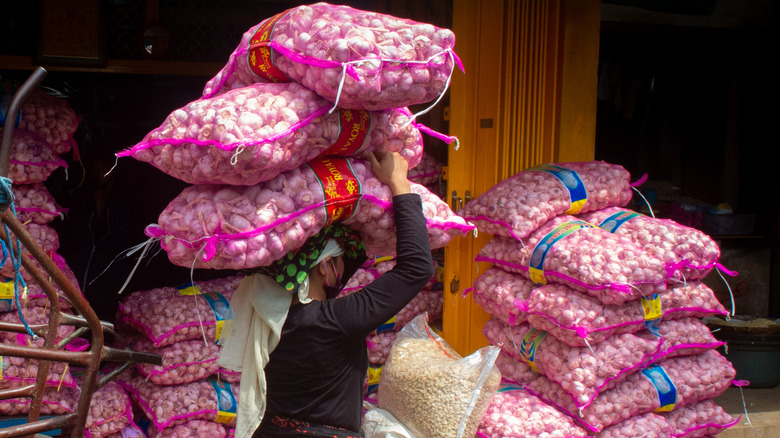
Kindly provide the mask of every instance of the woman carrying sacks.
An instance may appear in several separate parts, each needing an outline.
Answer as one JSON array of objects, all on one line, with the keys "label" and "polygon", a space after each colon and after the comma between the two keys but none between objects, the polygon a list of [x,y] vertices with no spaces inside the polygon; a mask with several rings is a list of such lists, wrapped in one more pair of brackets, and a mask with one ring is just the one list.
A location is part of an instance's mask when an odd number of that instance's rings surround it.
[{"label": "woman carrying sacks", "polygon": [[224,367],[242,372],[237,415],[236,437],[362,437],[361,424],[364,384],[368,367],[366,337],[406,306],[434,274],[432,266],[425,220],[419,195],[411,193],[407,175],[407,163],[398,153],[377,152],[368,155],[374,174],[393,192],[393,210],[397,237],[395,267],[358,292],[336,298],[341,288],[367,259],[360,238],[346,226],[337,223],[327,227],[307,241],[305,245],[258,273],[248,275],[238,287],[231,300],[234,317],[232,325],[222,337],[222,350],[218,364]]}]

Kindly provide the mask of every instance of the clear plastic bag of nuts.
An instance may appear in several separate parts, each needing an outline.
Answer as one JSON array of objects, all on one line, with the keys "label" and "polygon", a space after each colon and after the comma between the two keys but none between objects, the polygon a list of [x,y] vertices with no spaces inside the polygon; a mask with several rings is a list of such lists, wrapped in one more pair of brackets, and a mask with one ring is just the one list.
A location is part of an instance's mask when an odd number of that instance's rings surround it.
[{"label": "clear plastic bag of nuts", "polygon": [[399,334],[391,349],[380,378],[376,406],[389,412],[418,438],[434,438],[473,437],[484,414],[501,381],[501,375],[494,363],[500,351],[498,346],[483,347],[465,358],[461,356],[427,325],[427,314],[421,314],[405,325]]}]

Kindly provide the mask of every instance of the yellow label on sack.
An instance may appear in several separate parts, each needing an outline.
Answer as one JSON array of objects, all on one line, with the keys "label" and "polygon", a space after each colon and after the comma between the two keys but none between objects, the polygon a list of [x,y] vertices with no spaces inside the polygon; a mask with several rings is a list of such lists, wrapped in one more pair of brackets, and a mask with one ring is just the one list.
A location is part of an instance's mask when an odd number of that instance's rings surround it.
[{"label": "yellow label on sack", "polygon": [[12,279],[7,279],[0,282],[0,299],[14,299],[14,283]]},{"label": "yellow label on sack", "polygon": [[190,282],[177,286],[180,295],[200,295],[201,293],[197,285],[193,282]]},{"label": "yellow label on sack", "polygon": [[587,191],[581,179],[577,173],[561,166],[550,164],[542,164],[529,169],[533,171],[544,171],[554,176],[563,184],[569,195],[570,199],[570,205],[568,209],[565,213],[573,215],[578,214],[586,204],[587,200]]},{"label": "yellow label on sack", "polygon": [[595,226],[587,222],[575,220],[562,223],[541,239],[537,243],[532,252],[529,267],[529,274],[532,281],[540,287],[548,283],[544,275],[543,266],[544,262],[549,251],[555,243],[569,235],[583,228],[594,228]]},{"label": "yellow label on sack", "polygon": [[394,316],[391,318],[383,324],[378,328],[376,329],[376,333],[380,333],[388,331],[394,330],[396,325],[396,316]]},{"label": "yellow label on sack", "polygon": [[224,381],[219,381],[215,378],[211,377],[209,380],[215,390],[216,394],[218,409],[217,415],[214,421],[218,423],[226,424],[230,423],[235,419],[237,411],[237,402],[233,393],[233,391],[229,383]]},{"label": "yellow label on sack", "polygon": [[644,316],[645,320],[653,320],[661,318],[663,314],[662,306],[660,298],[658,294],[654,294],[650,298],[642,297],[640,300],[643,308]]}]

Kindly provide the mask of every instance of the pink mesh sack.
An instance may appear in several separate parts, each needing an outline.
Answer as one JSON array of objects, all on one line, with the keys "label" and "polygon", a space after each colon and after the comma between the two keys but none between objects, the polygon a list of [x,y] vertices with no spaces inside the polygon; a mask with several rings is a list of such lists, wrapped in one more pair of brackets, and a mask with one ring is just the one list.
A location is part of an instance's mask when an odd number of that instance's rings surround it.
[{"label": "pink mesh sack", "polygon": [[[62,388],[45,388],[42,403],[40,410],[40,415],[62,415],[74,412],[77,408],[77,404],[80,392],[77,387],[64,387]],[[31,397],[14,397],[0,400],[0,415],[9,416],[24,416],[28,415],[30,411]]]},{"label": "pink mesh sack", "polygon": [[46,180],[56,170],[61,167],[68,167],[67,163],[53,152],[50,145],[39,135],[22,129],[16,129],[13,134],[7,176],[16,184],[23,184],[40,183]]},{"label": "pink mesh sack", "polygon": [[478,427],[476,436],[483,438],[524,438],[528,437],[569,438],[585,437],[589,436],[586,430],[580,426],[571,418],[522,389],[503,385],[493,397]]},{"label": "pink mesh sack", "polygon": [[55,97],[38,88],[37,87],[27,98],[21,106],[21,119],[19,123],[19,128],[36,133],[46,142],[55,154],[62,154],[71,150],[73,143],[73,136],[78,128],[79,118],[64,98]]},{"label": "pink mesh sack", "polygon": [[454,65],[462,67],[453,50],[455,36],[452,31],[427,24],[374,12],[358,10],[347,6],[319,3],[295,7],[267,19],[247,30],[225,66],[204,88],[203,97],[208,97],[257,82],[298,82],[339,107],[354,109],[377,110],[405,107],[431,101],[440,97],[448,88]]},{"label": "pink mesh sack", "polygon": [[191,295],[196,295],[205,293],[232,294],[238,286],[244,275],[240,274],[208,280],[184,283],[177,286],[167,286],[141,291],[135,291],[126,296],[118,305],[117,319],[121,321],[126,321],[129,319],[138,319],[145,313],[156,307],[159,300],[166,300],[170,298]]},{"label": "pink mesh sack", "polygon": [[143,377],[135,377],[128,389],[132,398],[137,405],[152,422],[157,431],[162,432],[167,428],[181,425],[194,420],[205,420],[222,424],[226,426],[234,426],[237,407],[238,393],[238,386],[212,378],[179,385],[159,386],[148,381]]},{"label": "pink mesh sack", "polygon": [[591,349],[570,347],[543,332],[538,331],[525,324],[509,326],[492,317],[483,328],[486,339],[493,345],[503,345],[503,349],[509,356],[525,362],[533,369],[560,385],[563,389],[578,406],[588,406],[599,392],[612,386],[647,363],[663,350],[663,342],[660,338],[647,339],[630,334],[617,335],[595,346]]},{"label": "pink mesh sack", "polygon": [[[32,277],[25,267],[21,267],[20,272],[22,277],[25,281],[27,288],[26,294],[23,293],[19,298],[22,307],[45,307],[50,305],[49,299],[40,283]],[[14,297],[14,284],[12,278],[2,278],[0,275],[0,311],[13,310],[17,309]],[[77,292],[83,296],[80,286],[75,274],[62,257],[55,253],[51,255],[55,264],[68,280],[75,288]],[[66,297],[60,286],[51,278],[47,278],[47,283],[57,292],[59,299],[60,308],[73,308],[72,304]],[[7,268],[9,272],[12,269]],[[33,262],[37,265],[37,261]]]},{"label": "pink mesh sack", "polygon": [[617,207],[612,207],[579,215],[582,219],[608,231],[628,238],[640,247],[672,268],[671,277],[680,280],[696,280],[704,278],[716,265],[720,256],[720,250],[717,244],[711,237],[699,230],[682,225],[670,219],[660,219],[643,215],[628,209]]},{"label": "pink mesh sack", "polygon": [[672,427],[672,437],[698,438],[718,434],[738,423],[740,419],[735,419],[720,406],[711,399],[707,399],[667,412],[661,414]]},{"label": "pink mesh sack", "polygon": [[[0,342],[13,345],[31,345],[43,347],[46,340],[44,336],[40,336],[35,340],[27,334],[23,333],[16,333],[4,331],[0,331]],[[39,325],[48,325],[49,321],[49,308],[41,306],[22,307],[22,315],[29,326]],[[60,324],[57,330],[55,342],[60,342],[75,331],[75,326]],[[18,323],[22,322],[18,310],[0,313],[0,321],[5,322]],[[62,313],[71,313],[67,309],[63,309]]]},{"label": "pink mesh sack", "polygon": [[624,206],[631,200],[633,193],[629,182],[630,174],[621,166],[598,161],[548,164],[524,170],[498,183],[465,205],[458,213],[467,220],[474,223],[481,232],[520,239],[527,237],[541,225],[558,215],[583,213],[603,209],[610,206]]},{"label": "pink mesh sack", "polygon": [[560,284],[549,284],[535,289],[527,300],[526,306],[528,323],[536,329],[546,331],[570,346],[578,347],[597,344],[618,333],[633,333],[646,328],[652,330],[661,321],[691,316],[704,317],[728,314],[711,289],[699,281],[691,281],[684,284],[669,286],[667,290],[653,296],[630,301],[620,305],[606,305],[597,299]]},{"label": "pink mesh sack", "polygon": [[560,283],[598,298],[604,304],[619,304],[653,294],[666,289],[667,271],[662,262],[644,251],[629,240],[606,231],[568,215],[559,215],[539,227],[525,239],[517,240],[511,237],[494,237],[482,249],[474,260],[488,262],[509,271],[520,273],[541,286],[550,282]]},{"label": "pink mesh sack", "polygon": [[[374,176],[366,162],[354,159],[322,158],[280,175],[272,180],[248,187],[211,185],[198,185],[187,187],[159,215],[159,224],[147,226],[146,233],[149,237],[161,239],[161,245],[174,265],[196,268],[227,269],[248,269],[267,265],[304,244],[306,240],[331,222],[340,221],[350,226],[362,236],[368,255],[395,255],[395,239],[391,191]],[[455,236],[471,231],[474,227],[452,212],[447,204],[420,185],[411,183],[413,193],[421,195],[431,248],[441,248]]]},{"label": "pink mesh sack", "polygon": [[411,113],[404,108],[372,112],[343,109],[329,114],[329,103],[304,87],[295,83],[261,83],[230,91],[221,95],[192,102],[172,112],[160,126],[147,134],[141,142],[117,155],[130,156],[153,165],[169,175],[192,184],[225,184],[250,186],[273,178],[283,172],[292,170],[321,155],[344,156],[362,155],[365,151],[386,150],[400,153],[408,162],[410,168],[419,164],[422,155],[423,143],[418,125],[412,122]]},{"label": "pink mesh sack", "polygon": [[485,272],[475,279],[472,293],[474,301],[492,316],[509,325],[518,325],[526,322],[526,314],[527,302],[537,285],[530,280],[519,274],[510,272],[497,267],[490,267]]},{"label": "pink mesh sack", "polygon": [[[55,229],[48,225],[44,225],[35,223],[29,223],[23,226],[33,239],[45,253],[52,254],[56,252],[60,245],[58,234]],[[10,258],[4,258],[4,263],[0,269],[0,275],[7,278],[14,278],[15,274],[15,268]],[[33,259],[30,253],[25,247],[21,247],[21,256]]]},{"label": "pink mesh sack", "polygon": [[153,383],[160,385],[174,385],[188,383],[208,377],[217,373],[220,368],[216,363],[221,350],[219,346],[211,342],[205,342],[201,339],[180,341],[163,347],[155,347],[152,341],[141,339],[133,345],[133,350],[157,354],[162,357],[162,365],[136,364],[136,368],[140,374],[146,377]]},{"label": "pink mesh sack", "polygon": [[216,438],[223,438],[227,437],[227,429],[224,425],[212,421],[202,420],[193,420],[182,424],[159,430],[152,424],[147,431],[149,438],[199,438],[203,437]]},{"label": "pink mesh sack", "polygon": [[503,380],[520,385],[524,385],[527,383],[532,381],[541,376],[538,372],[534,370],[525,362],[508,354],[502,350],[498,356],[495,364],[501,373]]},{"label": "pink mesh sack", "polygon": [[658,414],[650,412],[644,414],[633,416],[618,423],[605,428],[600,433],[596,434],[596,438],[622,438],[633,437],[654,438],[669,438],[673,437],[671,428],[665,418]]},{"label": "pink mesh sack", "polygon": [[[0,356],[0,389],[6,389],[15,388],[36,383],[40,362],[39,360],[12,356]],[[69,387],[76,387],[75,382],[66,364],[62,362],[51,362],[49,371],[45,381],[45,386],[54,388]],[[20,344],[26,347],[27,344]]]},{"label": "pink mesh sack", "polygon": [[179,295],[161,298],[142,307],[127,310],[136,317],[127,317],[125,322],[140,332],[153,343],[154,347],[162,347],[171,345],[182,341],[198,339],[202,342],[217,342],[220,338],[223,328],[232,321],[232,312],[229,303],[233,290],[222,293],[203,293],[196,295]]},{"label": "pink mesh sack", "polygon": [[42,183],[32,183],[30,184],[14,184],[11,188],[14,195],[14,203],[17,216],[20,222],[26,223],[30,222],[43,225],[51,222],[58,217],[63,218],[68,209],[59,206],[53,196]]},{"label": "pink mesh sack", "polygon": [[526,388],[545,401],[553,404],[566,412],[592,432],[598,432],[609,426],[619,423],[634,416],[656,411],[672,410],[720,395],[730,386],[735,375],[734,368],[728,360],[715,350],[708,350],[702,354],[673,357],[651,366],[629,376],[614,387],[602,393],[587,408],[579,409],[560,385],[544,377],[539,378],[527,384]]},{"label": "pink mesh sack", "polygon": [[133,414],[129,396],[119,383],[111,381],[104,386],[94,392],[90,404],[89,411],[86,422],[85,438],[105,438],[120,432],[127,427],[133,424]]},{"label": "pink mesh sack", "polygon": [[373,333],[366,338],[369,360],[369,364],[374,365],[384,365],[390,353],[391,348],[398,335],[398,331],[385,331],[380,333]]}]

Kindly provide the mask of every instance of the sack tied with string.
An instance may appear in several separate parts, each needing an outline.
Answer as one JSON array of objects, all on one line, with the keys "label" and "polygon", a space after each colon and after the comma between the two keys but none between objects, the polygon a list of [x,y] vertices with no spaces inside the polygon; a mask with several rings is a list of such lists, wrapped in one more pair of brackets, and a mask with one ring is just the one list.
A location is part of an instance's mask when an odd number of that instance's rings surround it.
[{"label": "sack tied with string", "polygon": [[369,11],[358,10],[344,5],[321,3],[298,6],[266,19],[246,31],[223,69],[205,85],[202,96],[206,98],[257,82],[298,82],[339,107],[353,109],[378,110],[406,107],[440,98],[449,86],[451,76],[456,65],[463,69],[454,51],[455,36],[452,31],[424,23]]},{"label": "sack tied with string", "polygon": [[[326,157],[313,160],[306,165],[284,173],[271,180],[252,186],[196,185],[185,188],[160,214],[158,223],[146,227],[146,235],[152,238],[158,238],[170,261],[179,266],[218,269],[248,269],[268,265],[303,245],[307,239],[329,224],[338,221],[350,226],[361,235],[368,255],[395,255],[395,238],[391,190],[374,176],[367,162],[349,158]],[[421,195],[431,249],[443,247],[454,237],[472,231],[474,227],[455,214],[446,203],[419,184],[410,183],[412,192]]]}]

